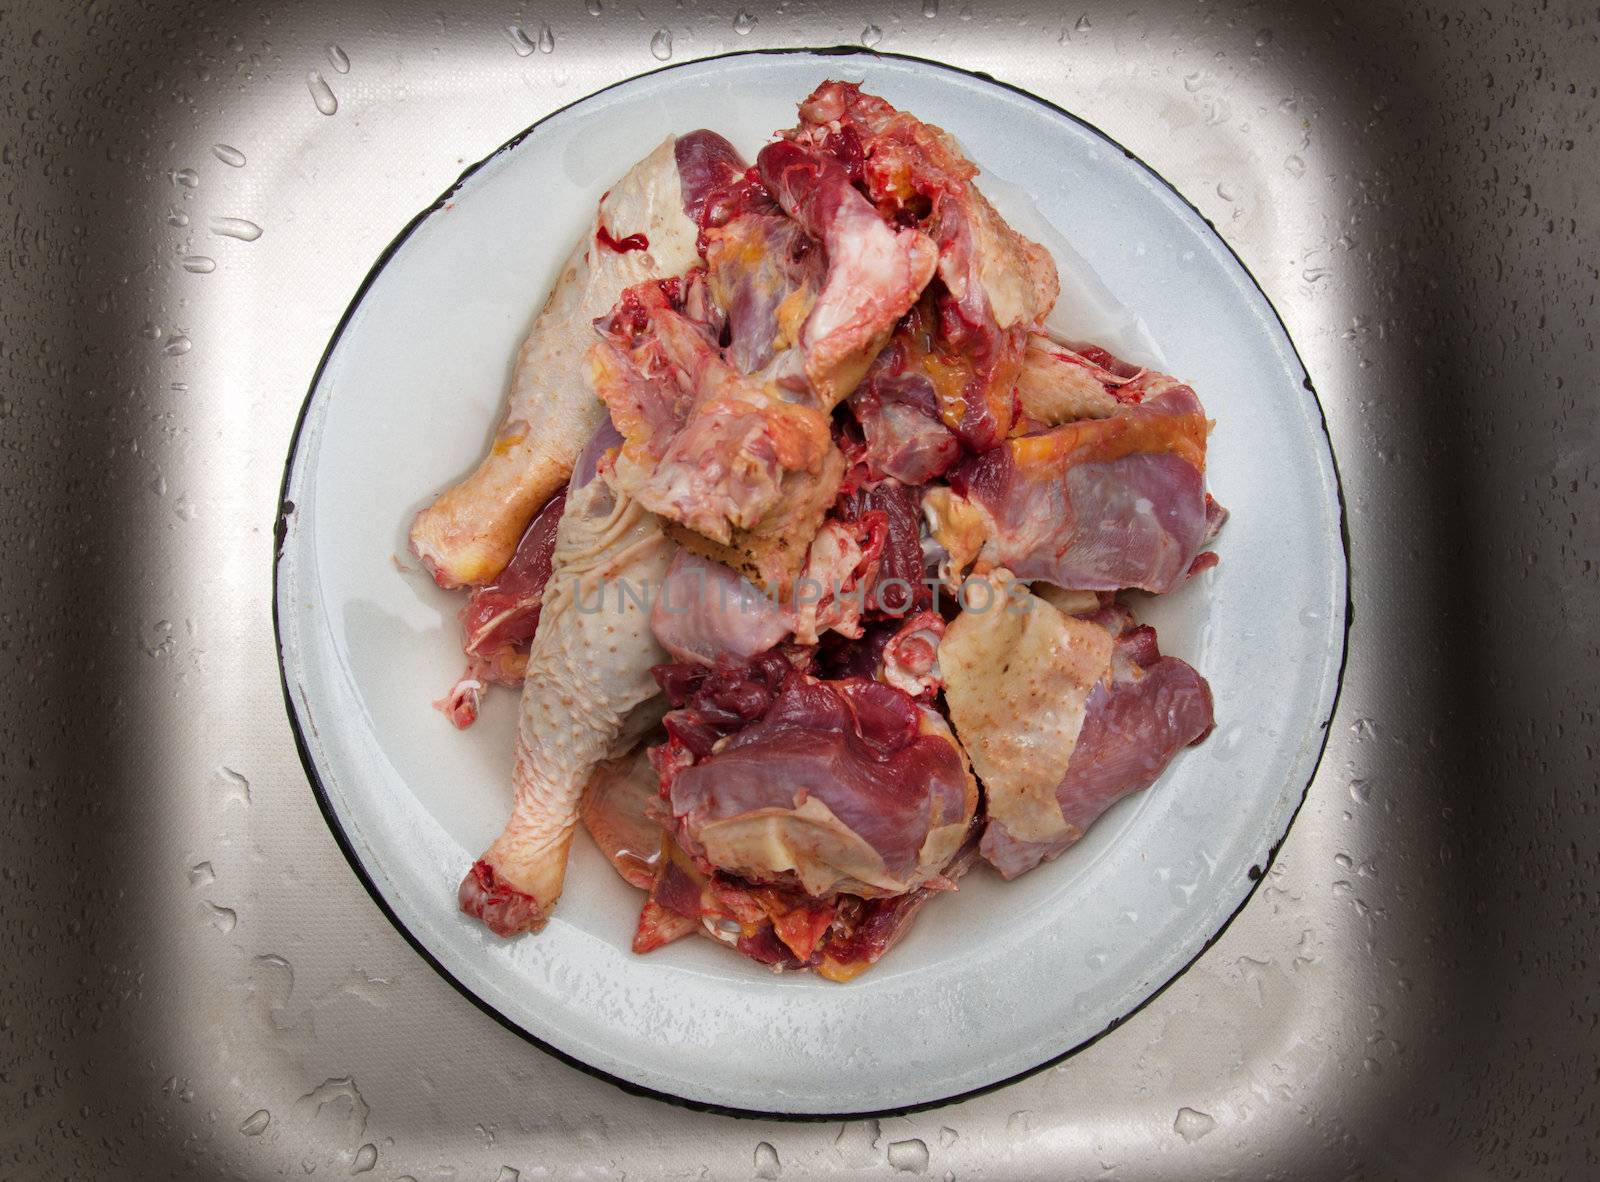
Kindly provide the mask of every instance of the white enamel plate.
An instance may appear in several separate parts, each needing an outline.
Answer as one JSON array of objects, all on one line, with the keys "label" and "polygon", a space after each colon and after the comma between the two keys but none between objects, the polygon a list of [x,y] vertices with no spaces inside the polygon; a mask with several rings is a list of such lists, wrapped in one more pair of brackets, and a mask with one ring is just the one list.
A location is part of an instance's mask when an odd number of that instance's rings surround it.
[{"label": "white enamel plate", "polygon": [[[330,824],[373,895],[427,959],[481,1005],[546,1048],[628,1085],[709,1106],[787,1114],[861,1114],[943,1101],[1013,1078],[1073,1051],[1124,1018],[1192,962],[1247,898],[1298,808],[1323,746],[1344,652],[1346,581],[1337,480],[1319,408],[1281,322],[1239,261],[1181,196],[1105,136],[1031,96],[949,68],[907,59],[791,53],[741,55],[677,66],[618,85],[553,115],[476,168],[382,260],[350,311],[321,367],[291,453],[276,591],[285,690],[308,772]],[[923,910],[910,934],[874,970],[843,986],[805,974],[777,976],[709,941],[688,939],[643,957],[628,950],[641,898],[579,837],[564,898],[544,933],[504,943],[456,912],[456,884],[508,814],[516,694],[491,693],[476,727],[459,733],[430,705],[460,673],[456,598],[396,564],[414,510],[474,464],[497,421],[512,356],[564,255],[612,181],[670,131],[716,128],[752,157],[771,130],[793,124],[795,103],[826,77],[847,78],[955,134],[987,175],[1012,182],[1001,208],[1034,234],[1021,190],[1082,257],[1061,260],[1086,328],[1192,382],[1217,425],[1209,451],[1209,486],[1233,515],[1219,542],[1221,566],[1139,612],[1159,629],[1163,650],[1187,659],[1211,679],[1219,727],[1203,745],[1182,752],[1153,789],[1119,803],[1065,856],[1008,885],[982,867]]]}]

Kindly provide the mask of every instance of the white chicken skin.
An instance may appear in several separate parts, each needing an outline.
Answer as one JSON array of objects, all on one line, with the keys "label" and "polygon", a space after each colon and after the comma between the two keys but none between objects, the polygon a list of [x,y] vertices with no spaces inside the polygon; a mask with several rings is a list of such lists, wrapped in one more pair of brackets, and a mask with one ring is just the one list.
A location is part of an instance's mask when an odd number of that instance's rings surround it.
[{"label": "white chicken skin", "polygon": [[608,421],[579,462],[557,534],[549,589],[528,659],[513,772],[514,807],[506,827],[464,878],[458,893],[460,907],[502,937],[542,929],[560,895],[583,788],[597,764],[610,753],[632,709],[658,692],[649,669],[669,659],[651,633],[647,589],[660,587],[676,547],[663,535],[660,520],[613,486],[598,453],[617,438]]},{"label": "white chicken skin", "polygon": [[610,309],[619,291],[644,280],[678,274],[697,261],[697,226],[685,212],[685,195],[676,152],[678,137],[671,136],[625,174],[599,201],[594,220],[568,258],[516,358],[504,419],[479,467],[418,514],[411,528],[411,547],[443,588],[486,584],[505,567],[532,515],[567,481],[576,457],[605,415],[585,377],[584,354],[593,338],[590,322]]}]

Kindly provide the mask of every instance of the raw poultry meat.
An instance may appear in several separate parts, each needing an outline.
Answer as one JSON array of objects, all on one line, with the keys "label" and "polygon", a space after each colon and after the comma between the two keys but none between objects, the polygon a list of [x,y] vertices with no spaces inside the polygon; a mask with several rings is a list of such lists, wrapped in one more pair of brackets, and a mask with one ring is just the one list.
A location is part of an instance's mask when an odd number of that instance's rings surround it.
[{"label": "raw poultry meat", "polygon": [[680,549],[668,571],[663,587],[652,608],[651,627],[658,641],[676,662],[711,665],[722,653],[746,660],[772,648],[794,632],[793,613],[726,566]]},{"label": "raw poultry meat", "polygon": [[[1026,595],[997,610],[962,613],[949,627],[939,647],[939,658],[951,720],[985,788],[988,821],[980,847],[983,857],[1009,879],[1066,850],[1116,800],[1150,785],[1178,750],[1203,738],[1213,728],[1212,698],[1205,680],[1184,661],[1159,655],[1153,628],[1134,626],[1131,611],[1116,605],[1083,618],[1071,616],[1036,596]],[[995,579],[1002,590],[1011,583],[1003,571]]]},{"label": "raw poultry meat", "polygon": [[626,882],[644,891],[650,888],[661,860],[663,828],[651,814],[651,802],[659,800],[659,777],[646,755],[646,744],[640,743],[625,754],[599,763],[583,789],[579,810],[584,827],[599,849]]},{"label": "raw poultry meat", "polygon": [[491,584],[474,589],[458,615],[463,634],[463,648],[468,660],[466,672],[443,698],[434,704],[462,730],[476,721],[483,691],[490,682],[512,686],[523,684],[526,670],[528,648],[535,634],[550,574],[558,524],[565,507],[565,490],[552,497],[529,524],[511,560]]},{"label": "raw poultry meat", "polygon": [[932,298],[925,296],[901,322],[885,348],[881,351],[848,403],[864,434],[864,461],[875,475],[891,476],[909,485],[920,485],[943,475],[963,457],[962,439],[947,425],[941,411],[961,398],[965,388],[958,362],[949,364],[935,351],[936,311]]},{"label": "raw poultry meat", "polygon": [[[1048,251],[1011,228],[975,185],[978,170],[949,135],[849,83],[826,82],[801,104],[799,122],[747,161],[709,130],[668,141],[604,198],[594,240],[563,277],[518,364],[563,375],[558,393],[513,400],[508,439],[532,423],[541,435],[439,501],[465,522],[499,522],[494,569],[476,534],[453,567],[419,542],[440,582],[480,583],[461,614],[469,671],[442,705],[458,724],[469,720],[484,682],[524,680],[511,822],[460,884],[460,907],[503,936],[540,928],[558,899],[577,819],[624,881],[643,892],[631,946],[643,954],[695,933],[776,971],[805,969],[844,982],[879,961],[925,905],[982,859],[1008,880],[1064,853],[1116,800],[1150,786],[1179,751],[1212,729],[1211,689],[1196,670],[1161,651],[1118,596],[1129,589],[1168,594],[1217,560],[1207,549],[1227,516],[1205,490],[1207,417],[1189,385],[1068,335],[1055,265]],[[621,209],[654,211],[672,256],[628,249]],[[569,468],[569,490],[532,514]],[[512,514],[492,475],[523,497]],[[573,435],[593,434],[574,466]]]},{"label": "raw poultry meat", "polygon": [[930,290],[932,350],[941,372],[934,384],[941,421],[973,451],[992,447],[1007,435],[1015,416],[1015,386],[1029,330],[1047,316],[1060,290],[1054,265],[1046,250],[1011,230],[972,181],[978,171],[947,133],[848,83],[827,82],[800,106],[801,121],[791,139],[835,156],[860,180],[884,217],[924,229],[937,242],[939,284]]},{"label": "raw poultry meat", "polygon": [[937,246],[920,230],[894,227],[879,218],[869,202],[854,188],[847,170],[831,157],[785,140],[763,147],[757,162],[762,181],[787,213],[821,246],[828,266],[824,285],[800,328],[798,343],[804,354],[804,371],[816,401],[829,410],[852,391],[899,318],[912,306],[934,270],[938,256]]},{"label": "raw poultry meat", "polygon": [[651,282],[628,289],[603,325],[602,338],[591,350],[591,380],[625,440],[616,468],[619,484],[646,507],[720,543],[728,543],[733,530],[754,527],[786,496],[789,478],[818,477],[833,446],[827,416],[815,407],[782,399],[772,385],[738,371],[721,352],[713,306],[702,300],[706,272],[695,271],[681,281]]},{"label": "raw poultry meat", "polygon": [[819,681],[776,657],[747,668],[725,658],[711,669],[671,667],[660,674],[669,699],[679,706],[664,719],[669,739],[657,758],[679,845],[707,869],[717,867],[751,882],[799,886],[815,898],[843,892],[869,898],[900,894],[937,878],[959,847],[977,805],[977,788],[942,716],[888,685],[869,680]]},{"label": "raw poultry meat", "polygon": [[[479,467],[418,514],[411,528],[411,546],[442,587],[473,586],[491,582],[507,564],[532,516],[568,480],[574,459],[603,417],[584,378],[584,355],[590,340],[589,323],[610,308],[620,290],[648,278],[677,275],[696,261],[698,225],[685,208],[705,204],[704,187],[717,181],[704,162],[717,156],[714,132],[668,138],[624,175],[599,201],[593,220],[568,257],[516,357],[504,419]],[[680,155],[696,162],[688,176],[680,171]]]},{"label": "raw poultry meat", "polygon": [[542,928],[561,893],[582,788],[621,732],[629,713],[657,692],[649,670],[665,658],[648,627],[649,608],[623,590],[659,585],[674,551],[653,514],[615,488],[596,447],[578,461],[556,536],[549,587],[528,658],[512,779],[514,794],[513,812],[505,828],[464,879],[459,890],[460,908],[503,936]]},{"label": "raw poultry meat", "polygon": [[1023,580],[1039,579],[1065,588],[1092,590],[1135,588],[1163,594],[1180,584],[1220,523],[1205,494],[1204,465],[1207,419],[1192,389],[1174,384],[1145,401],[1123,406],[1110,418],[1078,420],[1037,434],[1013,438],[951,471],[947,486],[929,492],[924,501],[935,535],[960,570],[977,561],[980,570],[1004,567]]}]

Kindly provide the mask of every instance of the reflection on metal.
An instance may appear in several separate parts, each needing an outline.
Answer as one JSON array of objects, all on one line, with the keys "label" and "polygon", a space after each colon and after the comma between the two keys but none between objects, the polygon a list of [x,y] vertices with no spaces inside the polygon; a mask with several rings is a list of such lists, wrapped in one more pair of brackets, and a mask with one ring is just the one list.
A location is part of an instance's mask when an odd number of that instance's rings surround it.
[{"label": "reflection on metal", "polygon": [[[820,3],[701,7],[541,6],[508,45],[505,8],[211,2],[157,6],[15,4],[0,12],[0,182],[7,268],[0,280],[0,534],[9,555],[0,620],[4,1011],[6,1170],[41,1177],[113,1167],[129,1176],[263,1176],[313,1169],[456,1177],[803,1175],[873,1166],[947,1176],[1455,1175],[1527,1167],[1581,1175],[1595,1059],[1595,701],[1600,508],[1594,382],[1596,16],[1493,3],[1463,14],[1384,4],[1259,9],[1210,4]],[[348,300],[387,241],[463,170],[543,113],[672,55],[674,61],[764,45],[862,43],[941,58],[1030,89],[1092,121],[1153,165],[1209,216],[1273,298],[1317,383],[1346,485],[1355,611],[1345,692],[1319,780],[1258,895],[1196,967],[1121,1028],[1058,1068],[954,1107],[847,1126],[736,1122],[632,1096],[542,1054],[487,1018],[430,971],[383,920],[341,858],[306,789],[280,698],[270,619],[270,567],[280,465],[313,367]]]}]

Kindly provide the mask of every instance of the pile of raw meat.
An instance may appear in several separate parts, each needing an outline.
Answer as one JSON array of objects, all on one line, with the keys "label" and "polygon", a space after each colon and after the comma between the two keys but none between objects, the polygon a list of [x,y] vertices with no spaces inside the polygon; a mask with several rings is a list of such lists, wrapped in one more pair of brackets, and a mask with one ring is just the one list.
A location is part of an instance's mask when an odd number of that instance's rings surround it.
[{"label": "pile of raw meat", "polygon": [[1216,560],[1207,548],[1226,516],[1205,491],[1206,416],[1188,385],[1043,329],[1059,290],[1051,255],[1010,228],[973,183],[978,171],[946,133],[847,83],[825,82],[799,106],[799,121],[747,162],[714,131],[670,137],[608,190],[519,352],[505,421],[478,469],[417,516],[411,543],[441,586],[472,589],[461,615],[468,670],[439,706],[465,728],[489,683],[523,686],[510,822],[460,884],[460,908],[503,937],[543,927],[561,892],[572,835],[580,820],[621,875],[645,893],[632,946],[642,953],[691,933],[713,938],[766,965],[847,980],[880,959],[926,901],[983,859],[1008,880],[1060,855],[1117,799],[1151,785],[1176,753],[1212,729],[1211,691],[1193,667],[1159,652],[1153,628],[1139,625],[1118,592],[1169,593]]}]

